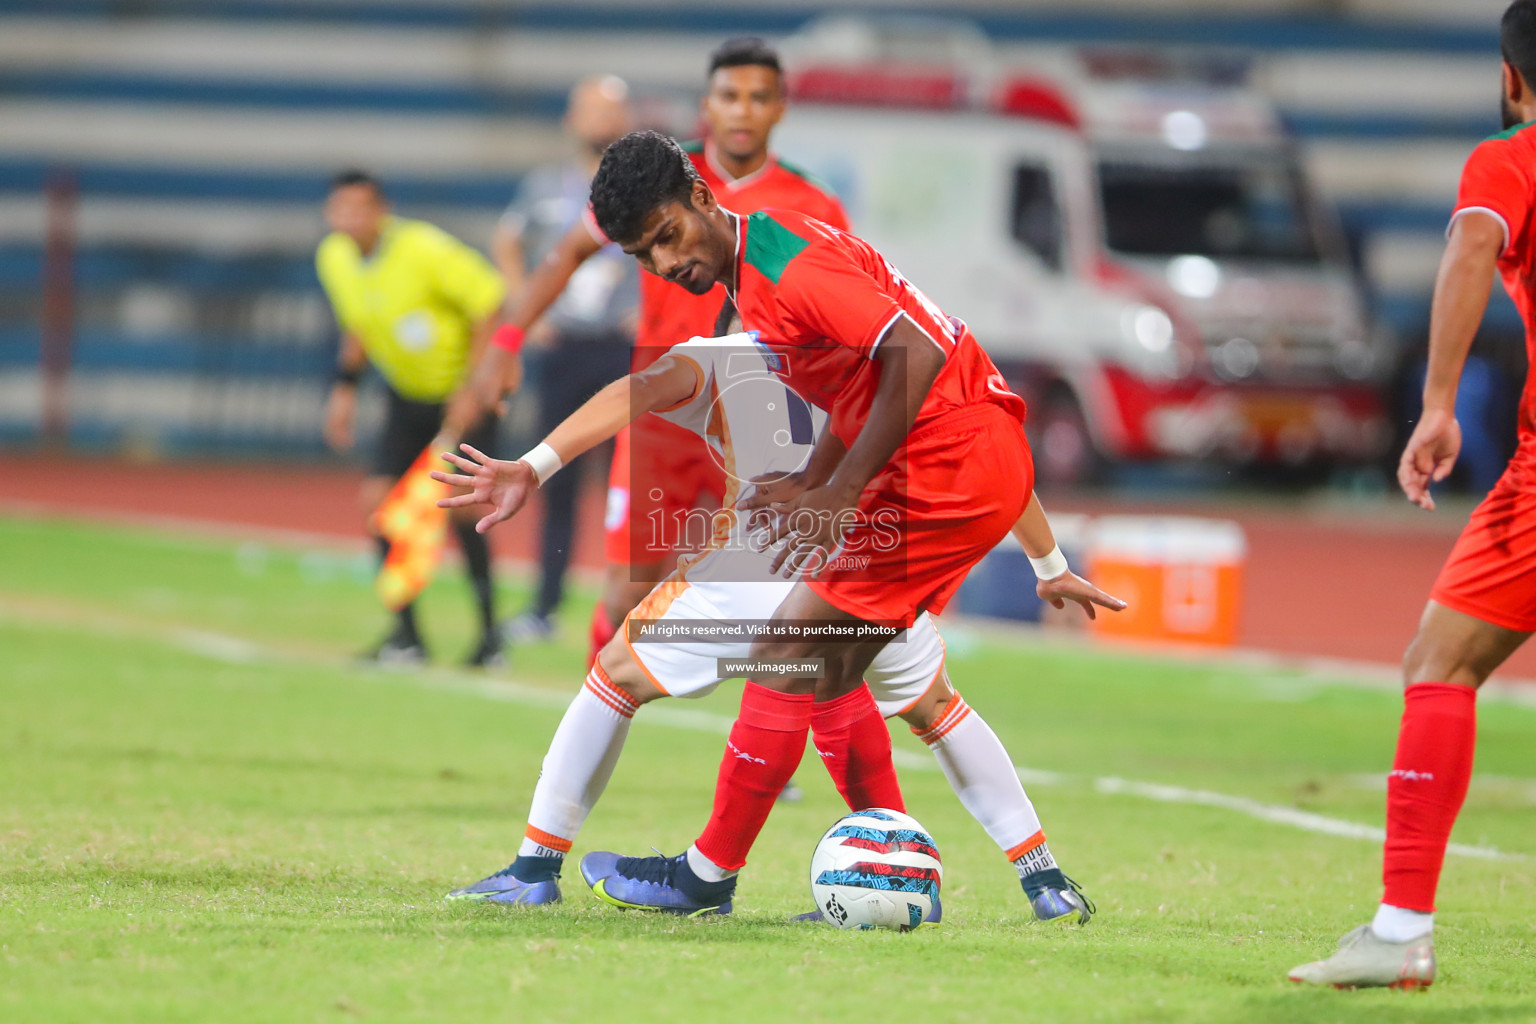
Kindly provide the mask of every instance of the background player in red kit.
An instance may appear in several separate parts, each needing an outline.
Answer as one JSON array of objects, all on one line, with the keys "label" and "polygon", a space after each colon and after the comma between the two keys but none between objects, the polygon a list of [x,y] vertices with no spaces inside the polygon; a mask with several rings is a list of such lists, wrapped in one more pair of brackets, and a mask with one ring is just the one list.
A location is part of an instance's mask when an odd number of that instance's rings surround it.
[{"label": "background player in red kit", "polygon": [[[721,471],[696,436],[658,417],[644,416],[618,436],[612,467],[604,533],[608,572],[603,598],[594,614],[591,652],[594,657],[629,611],[675,565],[675,554],[665,538],[652,537],[655,522],[680,523],[695,506],[717,507],[725,488]],[[741,214],[769,207],[797,210],[836,226],[847,227],[847,216],[837,199],[821,185],[779,159],[768,150],[771,132],[786,112],[786,95],[778,54],[758,38],[728,40],[711,55],[707,92],[700,106],[706,137],[684,147],[695,169],[723,205]],[[467,425],[494,405],[509,385],[521,336],[551,305],[578,267],[608,242],[590,216],[566,235],[528,282],[507,322],[513,327],[498,334],[479,370],[477,391],[456,414]],[[631,371],[642,370],[671,347],[694,336],[712,336],[727,295],[717,286],[696,294],[654,275],[642,275],[640,309]]]},{"label": "background player in red kit", "polygon": [[[1032,488],[1032,467],[1022,424],[1025,410],[964,324],[945,315],[864,240],[802,214],[768,209],[745,218],[722,207],[675,142],[654,133],[634,133],[610,145],[592,185],[593,213],[604,232],[637,258],[642,268],[699,294],[725,283],[747,330],[756,331],[775,371],[805,399],[829,412],[829,433],[847,449],[826,474],[804,478],[804,490],[771,504],[770,543],[785,541],[787,565],[817,577],[797,585],[776,611],[774,622],[821,630],[753,644],[752,658],[822,659],[820,679],[749,678],[721,767],[713,816],[696,844],[679,857],[630,858],[594,852],[581,863],[586,881],[626,892],[632,905],[707,911],[730,900],[739,870],[778,793],[799,763],[816,708],[856,690],[885,637],[860,627],[875,622],[909,625],[920,611],[941,611],[971,567],[998,543],[1024,510]],[[862,637],[829,639],[829,627]]]},{"label": "background player in red kit", "polygon": [[[1372,922],[1347,934],[1332,957],[1292,969],[1291,980],[1342,987],[1381,986],[1416,989],[1434,981],[1433,916],[1435,893],[1450,832],[1466,793],[1473,764],[1476,690],[1536,629],[1536,390],[1529,375],[1520,402],[1518,448],[1500,481],[1473,513],[1435,583],[1417,633],[1405,657],[1405,706],[1388,790],[1383,899]],[[1465,166],[1435,289],[1423,414],[1402,456],[1397,476],[1410,500],[1431,511],[1430,483],[1445,480],[1457,459],[1462,435],[1453,413],[1460,375],[1497,271],[1525,322],[1528,356],[1536,364],[1536,94],[1536,0],[1515,0],[1501,19],[1504,132],[1479,144]]]}]

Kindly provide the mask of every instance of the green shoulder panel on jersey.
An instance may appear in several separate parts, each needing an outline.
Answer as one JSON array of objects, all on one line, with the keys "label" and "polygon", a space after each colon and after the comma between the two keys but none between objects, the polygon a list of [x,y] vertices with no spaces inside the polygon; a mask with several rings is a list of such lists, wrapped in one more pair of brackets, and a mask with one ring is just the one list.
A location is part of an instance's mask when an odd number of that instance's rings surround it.
[{"label": "green shoulder panel on jersey", "polygon": [[1488,137],[1483,141],[1507,140],[1533,126],[1536,126],[1536,121],[1522,123],[1506,130]]},{"label": "green shoulder panel on jersey", "polygon": [[811,243],[775,220],[764,210],[750,215],[747,219],[747,238],[744,260],[777,286],[787,265]]},{"label": "green shoulder panel on jersey", "polygon": [[679,141],[680,148],[686,153],[693,154],[702,153],[704,148],[704,143],[702,139],[693,139]]},{"label": "green shoulder panel on jersey", "polygon": [[836,199],[836,193],[824,180],[799,166],[776,157],[779,166],[831,197]]}]

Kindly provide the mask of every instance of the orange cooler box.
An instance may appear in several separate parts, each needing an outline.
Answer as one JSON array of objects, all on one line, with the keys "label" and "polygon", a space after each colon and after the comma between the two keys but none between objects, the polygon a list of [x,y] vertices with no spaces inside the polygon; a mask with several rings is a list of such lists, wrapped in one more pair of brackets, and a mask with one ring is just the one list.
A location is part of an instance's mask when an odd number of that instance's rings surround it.
[{"label": "orange cooler box", "polygon": [[1129,601],[1130,607],[1121,613],[1101,613],[1092,625],[1096,632],[1108,636],[1228,645],[1235,642],[1239,622],[1246,544],[1241,526],[1231,521],[1181,517],[1105,516],[1094,521],[1088,541],[1089,578],[1103,590]]}]

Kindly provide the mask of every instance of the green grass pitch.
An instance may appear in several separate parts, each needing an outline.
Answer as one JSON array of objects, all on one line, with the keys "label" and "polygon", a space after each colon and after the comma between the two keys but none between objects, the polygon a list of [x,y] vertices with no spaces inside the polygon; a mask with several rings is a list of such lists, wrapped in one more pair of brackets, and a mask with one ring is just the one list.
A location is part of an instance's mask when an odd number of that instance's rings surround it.
[{"label": "green grass pitch", "polygon": [[[1032,926],[1012,869],[955,800],[920,744],[898,727],[896,741],[910,810],[936,835],[945,860],[945,924],[912,934],[848,933],[787,922],[808,905],[807,862],[816,837],[842,812],[834,790],[810,760],[800,770],[806,801],[776,809],[744,873],[733,918],[698,922],[618,913],[592,900],[570,868],[561,907],[531,910],[444,903],[442,893],[502,867],[512,856],[547,739],[580,679],[581,602],[567,616],[568,643],[519,652],[512,669],[486,677],[444,668],[409,674],[366,672],[347,662],[382,626],[362,561],[347,554],[80,524],[0,519],[0,1021],[762,1021],[1522,1021],[1536,1019],[1534,859],[1449,858],[1438,921],[1439,983],[1425,995],[1297,990],[1282,975],[1367,918],[1379,893],[1377,845],[1259,819],[1245,807],[1296,808],[1340,821],[1379,826],[1383,794],[1370,783],[1389,764],[1400,698],[1391,690],[1260,666],[1146,656],[952,630],[951,674],[1025,768],[1060,774],[1030,787],[1059,859],[1097,901],[1100,915],[1086,928]],[[575,850],[680,851],[704,824],[734,690],[641,711],[617,775]],[[1536,858],[1536,708],[1492,699],[1482,704],[1478,774],[1454,840]],[[424,597],[424,630],[443,663],[470,646],[468,593],[451,568]],[[1184,800],[1191,789],[1255,802],[1212,807]],[[1160,801],[1110,780],[1171,787]]]}]

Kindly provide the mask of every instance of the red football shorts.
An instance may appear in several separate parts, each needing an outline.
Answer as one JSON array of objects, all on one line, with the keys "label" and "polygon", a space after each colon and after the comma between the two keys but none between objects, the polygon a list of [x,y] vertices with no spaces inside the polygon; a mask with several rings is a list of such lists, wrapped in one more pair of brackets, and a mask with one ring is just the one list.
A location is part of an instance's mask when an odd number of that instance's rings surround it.
[{"label": "red football shorts", "polygon": [[859,504],[860,517],[828,567],[807,586],[836,608],[869,621],[900,621],[909,626],[921,611],[939,614],[973,567],[1006,536],[1028,505],[1033,488],[1032,459],[1021,423],[998,405],[987,403],[955,410],[920,428],[864,491]]},{"label": "red football shorts", "polygon": [[708,542],[713,521],[695,511],[719,509],[725,489],[725,474],[705,442],[693,432],[655,416],[644,415],[618,435],[611,467],[605,518],[605,555],[610,564],[644,566],[675,558],[677,553],[701,547]]},{"label": "red football shorts", "polygon": [[1518,454],[1497,484],[1473,512],[1435,582],[1430,597],[1442,605],[1500,627],[1521,632],[1536,632],[1536,471],[1522,465]]}]

